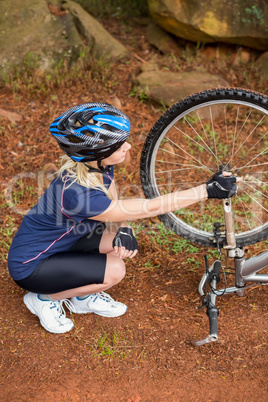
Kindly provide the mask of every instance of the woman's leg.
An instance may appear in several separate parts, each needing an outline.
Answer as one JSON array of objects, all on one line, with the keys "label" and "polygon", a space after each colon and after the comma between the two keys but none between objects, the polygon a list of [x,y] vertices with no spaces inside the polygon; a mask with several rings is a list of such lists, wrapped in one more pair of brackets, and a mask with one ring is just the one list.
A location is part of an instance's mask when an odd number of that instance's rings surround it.
[{"label": "woman's leg", "polygon": [[71,289],[57,293],[52,294],[49,296],[55,300],[60,300],[73,297],[79,297],[83,296],[104,291],[119,283],[123,279],[125,275],[125,265],[123,260],[121,260],[116,256],[111,253],[107,253],[107,259],[104,280],[103,284],[91,284],[76,288]]},{"label": "woman's leg", "polygon": [[[115,255],[112,249],[112,241],[114,236],[110,233],[107,230],[97,242],[97,248],[93,253],[99,250],[100,254],[91,254],[90,245],[87,246],[88,241],[79,244],[78,249],[86,247],[86,250],[75,251],[55,255],[45,261],[34,273],[32,278],[28,279],[24,285],[26,289],[34,289],[24,296],[24,303],[31,312],[39,317],[41,325],[47,330],[54,333],[63,333],[73,329],[73,322],[63,314],[62,303],[66,298],[72,298],[71,302],[66,303],[67,307],[74,313],[87,313],[92,312],[105,317],[117,317],[125,313],[128,308],[123,303],[115,302],[109,295],[100,293],[99,292],[106,290],[121,281],[125,274],[125,265],[123,261]],[[71,289],[53,293],[51,297],[46,297],[47,289],[51,289],[55,286],[59,288],[64,288],[68,282]],[[93,277],[96,283],[80,286],[75,288],[71,288],[72,283],[90,283]],[[94,247],[96,246],[96,239],[92,242]],[[78,296],[87,296],[86,298],[79,299]],[[98,295],[90,296],[93,293],[99,293]],[[40,293],[40,283],[43,287]]]},{"label": "woman's leg", "polygon": [[76,288],[71,289],[57,293],[52,294],[49,296],[55,300],[59,300],[74,297],[79,297],[88,295],[96,293],[107,290],[120,282],[124,278],[125,274],[125,265],[124,261],[119,258],[113,251],[112,242],[115,234],[106,228],[103,233],[101,239],[99,246],[99,253],[107,255],[106,265],[104,279],[103,283],[99,284],[91,284]]}]

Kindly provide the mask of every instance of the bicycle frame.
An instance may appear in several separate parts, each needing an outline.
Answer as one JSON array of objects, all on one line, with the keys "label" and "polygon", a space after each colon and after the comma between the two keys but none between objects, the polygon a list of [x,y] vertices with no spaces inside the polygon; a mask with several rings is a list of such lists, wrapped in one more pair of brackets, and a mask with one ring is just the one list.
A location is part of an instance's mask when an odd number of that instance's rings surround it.
[{"label": "bicycle frame", "polygon": [[[223,199],[223,204],[225,223],[225,233],[226,245],[223,247],[228,250],[228,255],[230,258],[234,258],[235,278],[235,286],[222,289],[216,289],[218,283],[220,279],[221,262],[218,260],[213,263],[211,267],[206,269],[206,272],[201,279],[198,290],[200,295],[203,299],[201,308],[205,306],[207,307],[207,313],[209,317],[210,325],[210,333],[208,337],[202,340],[195,340],[191,342],[195,346],[201,346],[207,343],[218,341],[218,329],[217,324],[219,312],[216,306],[216,297],[224,294],[237,293],[238,296],[244,296],[247,282],[252,282],[260,284],[268,284],[268,274],[259,274],[258,272],[267,267],[268,267],[268,250],[258,255],[244,260],[244,249],[236,247],[234,224],[231,203],[231,199]],[[209,283],[213,291],[209,292],[207,298],[204,289],[205,283]]]}]

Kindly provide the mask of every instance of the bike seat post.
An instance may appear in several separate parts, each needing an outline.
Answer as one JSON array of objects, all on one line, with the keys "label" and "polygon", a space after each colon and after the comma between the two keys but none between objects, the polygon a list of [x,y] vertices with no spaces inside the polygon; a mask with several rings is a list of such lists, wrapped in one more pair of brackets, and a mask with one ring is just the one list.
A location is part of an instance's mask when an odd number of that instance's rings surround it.
[{"label": "bike seat post", "polygon": [[224,217],[225,221],[226,233],[226,243],[227,243],[224,248],[227,249],[235,249],[236,247],[236,243],[234,225],[233,215],[232,210],[232,206],[231,199],[229,198],[223,200]]},{"label": "bike seat post", "polygon": [[235,271],[236,287],[241,289],[235,293],[239,296],[244,296],[244,289],[242,289],[244,287],[245,283],[242,276],[242,266],[244,258],[244,250],[237,247],[236,242],[234,224],[231,199],[224,199],[223,202],[224,213],[226,232],[226,244],[224,248],[228,250],[228,255],[230,258],[234,258]]},{"label": "bike seat post", "polygon": [[242,272],[244,260],[244,250],[242,249],[238,249],[238,247],[235,251],[234,261],[235,271],[235,284],[237,288],[241,288],[241,290],[237,291],[236,294],[241,297],[245,295],[244,286],[245,286],[245,282],[243,278]]}]

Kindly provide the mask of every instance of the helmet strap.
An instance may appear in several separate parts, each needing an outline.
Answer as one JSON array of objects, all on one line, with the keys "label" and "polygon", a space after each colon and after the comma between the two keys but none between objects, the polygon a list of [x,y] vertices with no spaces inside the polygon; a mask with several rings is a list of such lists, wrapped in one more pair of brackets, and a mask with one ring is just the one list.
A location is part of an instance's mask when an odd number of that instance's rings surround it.
[{"label": "helmet strap", "polygon": [[101,165],[101,160],[98,160],[97,163],[98,169],[91,166],[86,163],[83,164],[88,168],[88,172],[91,173],[95,172],[98,173],[104,174],[110,172],[112,166],[108,165],[106,169]]}]

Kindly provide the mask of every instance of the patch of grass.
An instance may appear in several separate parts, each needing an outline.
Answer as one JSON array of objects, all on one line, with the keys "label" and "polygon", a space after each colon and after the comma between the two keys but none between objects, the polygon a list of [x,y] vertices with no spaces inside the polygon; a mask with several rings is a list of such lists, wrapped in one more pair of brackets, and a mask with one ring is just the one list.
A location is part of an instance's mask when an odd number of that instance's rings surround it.
[{"label": "patch of grass", "polygon": [[182,252],[193,253],[197,253],[199,250],[199,248],[195,246],[187,240],[182,238],[178,238],[173,244],[172,249],[175,253]]},{"label": "patch of grass", "polygon": [[9,215],[5,220],[3,224],[0,228],[0,240],[1,258],[4,262],[5,261],[7,260],[7,256],[10,246],[12,242],[14,232],[17,230],[13,218]]},{"label": "patch of grass", "polygon": [[94,343],[91,347],[94,353],[98,357],[103,356],[111,358],[116,357],[123,358],[127,358],[131,351],[132,345],[128,338],[128,333],[124,333],[116,330],[112,330],[108,333],[103,327],[99,327],[101,328],[101,333],[96,334],[95,338]]},{"label": "patch of grass", "polygon": [[171,250],[175,253],[181,252],[194,253],[199,251],[198,247],[193,245],[187,240],[178,236],[173,232],[169,229],[161,222],[152,229],[147,232],[152,237],[152,241],[162,246],[167,250]]},{"label": "patch of grass", "polygon": [[31,97],[34,95],[50,96],[53,91],[58,88],[71,88],[76,86],[79,78],[93,82],[100,82],[111,91],[117,84],[115,77],[116,75],[110,64],[95,55],[91,48],[82,50],[77,57],[77,61],[70,65],[70,54],[65,54],[60,60],[55,61],[54,69],[41,74],[37,69],[38,65],[27,61],[1,74],[1,79],[6,87],[16,93],[22,93],[27,96]]},{"label": "patch of grass", "polygon": [[135,97],[141,101],[142,102],[148,101],[149,99],[149,94],[148,96],[149,88],[147,87],[144,89],[138,88],[134,88],[130,91],[129,96],[131,97]]}]

